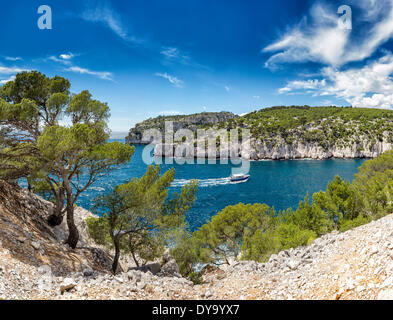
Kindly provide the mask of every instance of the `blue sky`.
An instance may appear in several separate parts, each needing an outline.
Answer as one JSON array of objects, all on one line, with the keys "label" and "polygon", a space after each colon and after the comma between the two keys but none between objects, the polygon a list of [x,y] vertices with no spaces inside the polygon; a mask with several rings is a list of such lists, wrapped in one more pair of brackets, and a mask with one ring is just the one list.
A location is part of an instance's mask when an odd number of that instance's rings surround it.
[{"label": "blue sky", "polygon": [[[393,0],[361,0],[344,2],[352,8],[352,30],[339,28],[337,10],[342,1],[244,0],[133,0],[49,1],[22,0],[13,2],[1,0],[0,21],[1,38],[0,61],[0,84],[10,80],[20,70],[38,70],[50,76],[61,75],[71,80],[73,93],[87,88],[96,98],[109,103],[112,115],[109,126],[115,131],[126,131],[138,121],[161,114],[185,114],[206,111],[231,111],[239,114],[274,105],[351,105],[361,107],[391,108],[393,104],[393,83],[391,77],[393,70],[392,38],[393,34]],[[38,7],[44,3],[52,8],[53,30],[41,30],[37,27]]]}]

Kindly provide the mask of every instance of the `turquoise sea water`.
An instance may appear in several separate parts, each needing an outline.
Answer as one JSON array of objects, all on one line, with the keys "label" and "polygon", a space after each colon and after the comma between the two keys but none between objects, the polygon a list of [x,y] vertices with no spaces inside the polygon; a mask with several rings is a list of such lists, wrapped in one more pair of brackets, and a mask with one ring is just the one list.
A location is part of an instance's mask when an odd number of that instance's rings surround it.
[{"label": "turquoise sea water", "polygon": [[[278,210],[290,207],[296,208],[299,201],[303,199],[307,192],[311,195],[315,192],[325,189],[327,184],[337,174],[347,180],[352,180],[359,166],[364,163],[364,159],[347,160],[341,159],[323,160],[261,161],[250,163],[250,179],[247,183],[231,184],[226,178],[231,175],[231,164],[206,164],[202,165],[194,164],[179,165],[175,163],[171,165],[161,164],[162,172],[172,167],[176,169],[175,180],[170,191],[179,191],[183,185],[192,179],[199,179],[197,199],[187,218],[193,231],[199,227],[225,207],[239,203],[265,203],[274,207]],[[109,190],[118,184],[124,183],[135,177],[140,177],[144,174],[146,167],[142,160],[142,154],[143,146],[137,146],[131,162],[118,168],[97,182],[81,195],[77,204],[87,209],[92,206],[94,197]]]}]

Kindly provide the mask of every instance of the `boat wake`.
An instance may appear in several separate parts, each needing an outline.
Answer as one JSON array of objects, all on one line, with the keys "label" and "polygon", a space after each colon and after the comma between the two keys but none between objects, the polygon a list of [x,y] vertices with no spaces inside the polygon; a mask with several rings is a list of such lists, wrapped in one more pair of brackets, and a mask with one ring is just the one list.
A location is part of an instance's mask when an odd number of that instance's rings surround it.
[{"label": "boat wake", "polygon": [[[199,181],[198,187],[208,187],[222,185],[230,184],[231,183],[229,178],[217,178],[215,179],[195,179]],[[193,180],[183,179],[175,179],[173,183],[172,182],[171,187],[182,187],[186,185],[192,181]]]}]

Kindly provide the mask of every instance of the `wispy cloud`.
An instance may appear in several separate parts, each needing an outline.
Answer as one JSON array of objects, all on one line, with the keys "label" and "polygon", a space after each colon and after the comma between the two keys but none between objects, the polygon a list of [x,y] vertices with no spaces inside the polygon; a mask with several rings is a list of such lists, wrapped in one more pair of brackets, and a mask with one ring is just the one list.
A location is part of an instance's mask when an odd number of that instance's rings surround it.
[{"label": "wispy cloud", "polygon": [[321,100],[321,105],[326,106],[334,106],[335,104],[330,100],[323,100],[322,102]]},{"label": "wispy cloud", "polygon": [[166,115],[164,116],[173,115],[180,115],[181,113],[180,111],[176,110],[166,110],[159,112],[159,115]]},{"label": "wispy cloud", "polygon": [[17,73],[25,71],[29,71],[30,70],[16,67],[14,67],[0,66],[0,85],[3,85],[10,81],[14,80]]},{"label": "wispy cloud", "polygon": [[122,23],[121,16],[111,7],[109,2],[101,2],[96,4],[96,5],[88,8],[81,14],[81,18],[87,21],[97,23],[101,23],[114,32],[118,36],[124,40],[129,41],[136,42],[138,41],[135,37],[130,35],[128,31],[126,26]]},{"label": "wispy cloud", "polygon": [[186,65],[191,63],[191,59],[188,55],[181,52],[179,48],[173,47],[162,47],[161,51],[160,52],[163,56],[166,61],[175,62],[179,62]]},{"label": "wispy cloud", "polygon": [[179,49],[174,47],[163,47],[161,51],[161,54],[165,56],[166,58],[171,59],[177,60],[182,59],[188,60],[189,58],[188,56],[181,54]]},{"label": "wispy cloud", "polygon": [[84,68],[77,66],[72,66],[66,69],[66,71],[68,71],[81,74],[86,74],[90,75],[95,76],[104,80],[108,80],[113,81],[113,74],[110,72],[103,72],[90,70],[86,68]]},{"label": "wispy cloud", "polygon": [[11,76],[10,78],[6,79],[0,80],[0,84],[3,85],[10,81],[13,81],[15,78],[15,76]]},{"label": "wispy cloud", "polygon": [[15,74],[23,71],[27,71],[27,69],[25,69],[14,67],[8,67],[0,66],[0,74],[7,75]]},{"label": "wispy cloud", "polygon": [[5,56],[4,59],[8,61],[19,61],[24,60],[20,57],[15,57]]},{"label": "wispy cloud", "polygon": [[182,88],[184,84],[184,82],[176,77],[174,76],[172,76],[165,72],[166,73],[155,73],[155,76],[161,77],[167,80],[174,86],[178,88]]},{"label": "wispy cloud", "polygon": [[163,57],[162,62],[164,65],[168,65],[179,64],[190,67],[203,69],[208,70],[210,70],[210,68],[195,61],[188,52],[184,52],[180,49],[176,47],[170,46],[165,46],[160,48],[160,53]]},{"label": "wispy cloud", "polygon": [[57,56],[51,56],[46,59],[60,64],[67,68],[63,69],[68,72],[71,72],[80,74],[84,74],[94,76],[104,80],[107,80],[114,81],[114,77],[112,73],[107,71],[99,71],[91,70],[87,68],[83,67],[77,65],[73,60],[78,54],[73,53],[69,52],[70,53],[64,53],[60,54]]},{"label": "wispy cloud", "polygon": [[224,88],[228,93],[230,91],[230,87],[228,86],[224,86]]}]

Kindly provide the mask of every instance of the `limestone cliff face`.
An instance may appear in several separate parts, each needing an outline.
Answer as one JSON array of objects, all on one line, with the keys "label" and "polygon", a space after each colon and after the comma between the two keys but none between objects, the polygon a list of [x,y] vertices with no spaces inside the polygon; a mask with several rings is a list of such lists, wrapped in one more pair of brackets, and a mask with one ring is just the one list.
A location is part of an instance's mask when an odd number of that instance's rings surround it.
[{"label": "limestone cliff face", "polygon": [[385,141],[381,142],[379,141],[372,144],[367,141],[360,144],[353,144],[345,146],[332,145],[327,148],[322,148],[319,144],[311,142],[309,143],[298,142],[291,144],[281,143],[275,146],[271,146],[261,143],[255,145],[255,151],[247,152],[247,150],[242,150],[241,155],[247,158],[249,154],[251,159],[255,160],[262,159],[298,159],[305,158],[316,159],[339,158],[373,158],[378,156],[384,152],[392,149],[392,144]]},{"label": "limestone cliff face", "polygon": [[256,141],[253,138],[250,143],[245,145],[237,144],[230,149],[226,148],[208,151],[203,148],[194,147],[194,144],[180,144],[176,143],[168,144],[157,144],[154,149],[154,155],[161,157],[209,158],[222,158],[241,157],[245,159],[258,160],[278,160],[301,159],[317,159],[340,158],[373,158],[378,156],[384,152],[393,149],[392,143],[387,141],[378,141],[376,142],[364,141],[360,143],[355,143],[347,145],[334,145],[324,148],[317,143],[296,141],[290,144],[282,141],[275,144]]}]

